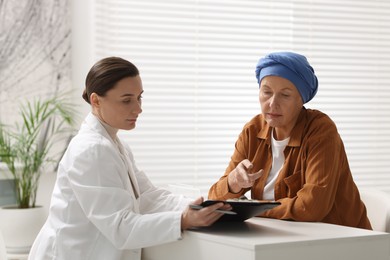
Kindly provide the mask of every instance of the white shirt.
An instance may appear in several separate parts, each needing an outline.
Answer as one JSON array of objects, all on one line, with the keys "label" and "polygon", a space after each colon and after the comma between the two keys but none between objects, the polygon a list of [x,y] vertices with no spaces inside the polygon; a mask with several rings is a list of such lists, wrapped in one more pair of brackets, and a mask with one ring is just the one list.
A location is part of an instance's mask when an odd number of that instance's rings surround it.
[{"label": "white shirt", "polygon": [[273,129],[271,134],[272,138],[271,140],[272,154],[273,160],[271,169],[267,179],[265,187],[263,193],[263,199],[266,200],[271,200],[271,201],[275,200],[274,191],[275,184],[280,171],[282,168],[285,160],[284,151],[284,150],[288,143],[290,138],[289,137],[283,140],[278,141],[274,138],[273,133]]},{"label": "white shirt", "polygon": [[90,113],[83,123],[79,132],[72,140],[59,165],[56,183],[54,189],[48,218],[36,239],[29,255],[29,260],[47,260],[51,259],[62,260],[123,260],[141,259],[141,248],[174,241],[181,239],[181,213],[191,200],[176,196],[164,190],[154,187],[143,172],[137,169],[130,148],[123,144],[127,162],[126,163],[113,139],[99,120]]}]

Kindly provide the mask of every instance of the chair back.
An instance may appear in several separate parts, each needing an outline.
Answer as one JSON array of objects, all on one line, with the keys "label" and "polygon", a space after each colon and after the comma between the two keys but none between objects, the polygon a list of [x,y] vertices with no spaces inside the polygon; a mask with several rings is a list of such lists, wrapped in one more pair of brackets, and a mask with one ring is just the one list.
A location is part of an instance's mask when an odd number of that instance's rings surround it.
[{"label": "chair back", "polygon": [[372,226],[373,230],[378,231],[386,232],[390,232],[390,194],[383,191],[378,190],[374,189],[364,188],[359,190],[360,191],[361,199],[364,203],[367,209],[367,214]]}]

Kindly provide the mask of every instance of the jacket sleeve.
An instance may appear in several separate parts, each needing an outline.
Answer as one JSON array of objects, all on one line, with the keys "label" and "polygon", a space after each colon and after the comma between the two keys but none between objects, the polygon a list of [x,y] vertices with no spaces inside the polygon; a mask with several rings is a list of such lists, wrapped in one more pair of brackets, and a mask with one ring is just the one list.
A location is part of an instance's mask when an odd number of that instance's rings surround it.
[{"label": "jacket sleeve", "polygon": [[290,219],[298,221],[320,221],[324,219],[331,210],[334,204],[337,190],[340,180],[340,175],[349,173],[349,168],[342,141],[333,122],[327,117],[322,119],[322,123],[317,125],[308,131],[302,142],[301,155],[296,163],[301,164],[300,171],[296,172],[282,181],[281,185],[287,185],[290,194],[281,198],[276,198],[281,202],[281,206],[275,208],[264,213],[263,216],[281,219]]},{"label": "jacket sleeve", "polygon": [[[68,179],[76,199],[85,215],[108,240],[119,249],[135,249],[173,241],[180,239],[181,235],[181,212],[177,211],[168,211],[149,214],[139,214],[137,202],[132,195],[131,191],[124,186],[124,178],[128,177],[123,168],[123,164],[112,144],[107,140],[99,140],[93,143],[88,147],[78,148],[71,151],[72,156],[68,160],[69,169],[67,169]],[[159,193],[155,197],[163,195]]]}]

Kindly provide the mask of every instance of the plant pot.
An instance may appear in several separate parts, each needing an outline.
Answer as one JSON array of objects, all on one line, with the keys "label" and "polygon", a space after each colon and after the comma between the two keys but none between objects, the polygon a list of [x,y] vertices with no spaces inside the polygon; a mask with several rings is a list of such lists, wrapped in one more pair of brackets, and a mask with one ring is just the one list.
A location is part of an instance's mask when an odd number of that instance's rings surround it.
[{"label": "plant pot", "polygon": [[46,214],[44,208],[40,206],[33,208],[20,209],[15,206],[4,206],[0,208],[0,229],[3,235],[4,240],[8,254],[25,254],[29,252],[34,241],[37,235],[44,223],[46,218]]},{"label": "plant pot", "polygon": [[8,205],[13,205],[17,203],[17,196],[15,187],[15,180],[11,172],[8,168],[8,167],[4,162],[0,162],[0,207]]}]

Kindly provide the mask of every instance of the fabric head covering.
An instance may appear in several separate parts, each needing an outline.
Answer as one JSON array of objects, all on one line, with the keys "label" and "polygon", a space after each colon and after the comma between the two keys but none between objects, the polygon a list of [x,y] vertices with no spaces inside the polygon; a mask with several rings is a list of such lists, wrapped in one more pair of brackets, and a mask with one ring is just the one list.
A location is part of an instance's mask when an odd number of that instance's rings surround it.
[{"label": "fabric head covering", "polygon": [[264,77],[272,75],[282,77],[292,82],[295,86],[299,92],[302,98],[304,104],[310,101],[314,97],[317,92],[318,88],[318,80],[315,75],[314,70],[310,65],[307,60],[305,56],[296,53],[290,52],[275,52],[267,55],[259,60],[256,66],[256,77],[259,84]]}]

